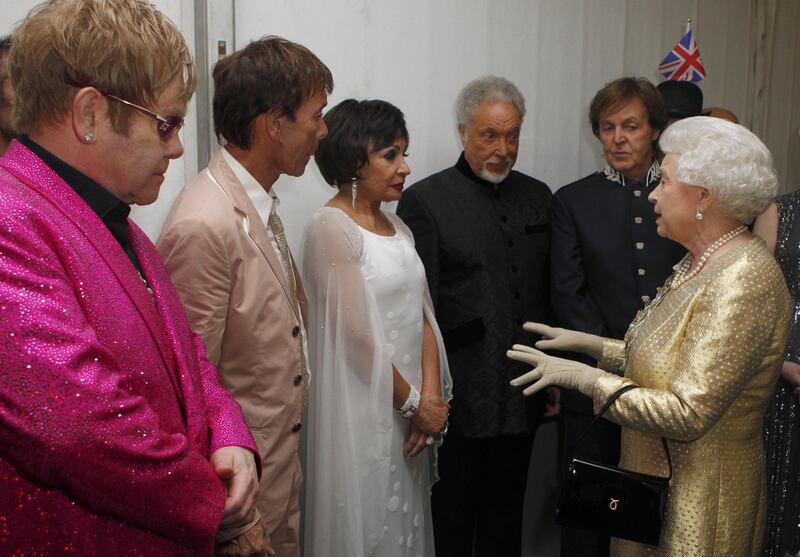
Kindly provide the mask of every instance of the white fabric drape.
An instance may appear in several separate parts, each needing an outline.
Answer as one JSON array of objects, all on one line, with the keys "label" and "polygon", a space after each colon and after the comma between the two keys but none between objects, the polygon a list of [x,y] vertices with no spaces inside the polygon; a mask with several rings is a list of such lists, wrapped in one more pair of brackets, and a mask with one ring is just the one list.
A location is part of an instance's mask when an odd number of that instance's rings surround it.
[{"label": "white fabric drape", "polygon": [[[304,262],[304,282],[309,300],[308,340],[313,381],[308,426],[308,451],[306,460],[305,551],[307,555],[344,555],[355,557],[370,555],[383,536],[390,476],[390,445],[393,433],[392,367],[377,306],[360,268],[364,255],[364,241],[361,230],[338,209],[323,208],[314,216],[308,230]],[[444,349],[426,286],[424,300],[424,315],[434,330],[438,346],[442,394],[448,400],[451,395],[451,381]],[[413,236],[397,217],[389,215],[397,231],[413,243]]]}]

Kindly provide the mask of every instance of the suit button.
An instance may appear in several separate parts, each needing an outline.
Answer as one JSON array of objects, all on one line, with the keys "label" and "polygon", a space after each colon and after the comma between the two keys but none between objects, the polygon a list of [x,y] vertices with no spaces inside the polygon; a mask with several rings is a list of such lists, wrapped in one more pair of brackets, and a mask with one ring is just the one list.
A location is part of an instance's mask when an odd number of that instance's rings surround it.
[{"label": "suit button", "polygon": [[296,433],[300,431],[302,427],[302,423],[299,422],[295,424],[291,427],[292,432]]},{"label": "suit button", "polygon": [[301,384],[302,380],[302,375],[298,375],[293,378],[293,383],[295,386],[299,386]]},{"label": "suit button", "polygon": [[300,331],[300,327],[297,325],[295,325],[292,329],[291,333],[293,337],[297,337],[299,335]]}]

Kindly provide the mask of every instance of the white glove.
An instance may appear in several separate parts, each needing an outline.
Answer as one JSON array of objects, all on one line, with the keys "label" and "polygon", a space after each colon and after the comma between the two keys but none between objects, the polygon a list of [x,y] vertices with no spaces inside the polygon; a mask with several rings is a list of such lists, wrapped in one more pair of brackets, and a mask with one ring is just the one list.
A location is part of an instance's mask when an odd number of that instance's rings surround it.
[{"label": "white glove", "polygon": [[545,338],[535,343],[535,347],[541,350],[552,350],[580,352],[598,361],[601,359],[603,351],[603,338],[595,335],[562,328],[551,327],[542,323],[526,322],[523,326],[524,330],[541,336]]},{"label": "white glove", "polygon": [[551,385],[560,386],[571,389],[576,389],[591,398],[594,386],[603,371],[575,361],[550,356],[533,348],[523,345],[515,344],[507,354],[510,359],[526,363],[535,367],[531,371],[512,380],[511,385],[517,387],[536,381],[524,390],[522,394],[529,396]]}]

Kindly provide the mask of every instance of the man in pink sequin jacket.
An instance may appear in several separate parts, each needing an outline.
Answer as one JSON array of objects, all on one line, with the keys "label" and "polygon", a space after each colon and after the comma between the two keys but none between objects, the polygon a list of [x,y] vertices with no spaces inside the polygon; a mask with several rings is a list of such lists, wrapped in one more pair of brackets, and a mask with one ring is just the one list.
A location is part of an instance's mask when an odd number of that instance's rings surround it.
[{"label": "man in pink sequin jacket", "polygon": [[173,24],[149,4],[138,0],[57,0],[39,7],[17,28],[9,65],[17,100],[13,117],[22,135],[0,160],[0,555],[158,556],[211,555],[218,534],[238,534],[259,521],[252,504],[258,487],[256,448],[237,404],[219,384],[215,368],[205,359],[202,341],[191,332],[177,296],[153,245],[128,217],[129,205],[155,202],[169,162],[184,152],[177,134],[197,80],[185,42]]}]

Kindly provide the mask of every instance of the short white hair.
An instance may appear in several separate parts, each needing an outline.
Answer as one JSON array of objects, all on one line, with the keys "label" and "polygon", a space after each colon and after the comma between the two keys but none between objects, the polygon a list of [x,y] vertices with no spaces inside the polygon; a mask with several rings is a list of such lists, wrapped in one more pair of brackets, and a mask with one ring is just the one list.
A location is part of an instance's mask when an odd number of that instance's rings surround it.
[{"label": "short white hair", "polygon": [[468,127],[479,104],[486,99],[496,101],[513,103],[519,114],[522,122],[526,112],[524,97],[516,86],[510,81],[502,77],[487,75],[470,82],[462,88],[456,100],[455,107],[456,118],[458,126]]},{"label": "short white hair", "polygon": [[670,125],[662,134],[658,145],[665,154],[678,156],[676,179],[681,183],[703,187],[716,191],[720,209],[728,216],[742,223],[749,223],[767,208],[777,193],[777,179],[771,154],[762,141],[744,126],[717,118],[700,116],[680,120]]}]

